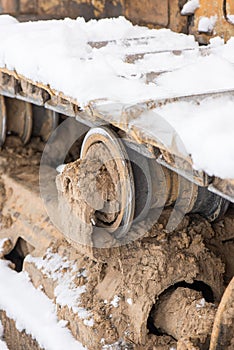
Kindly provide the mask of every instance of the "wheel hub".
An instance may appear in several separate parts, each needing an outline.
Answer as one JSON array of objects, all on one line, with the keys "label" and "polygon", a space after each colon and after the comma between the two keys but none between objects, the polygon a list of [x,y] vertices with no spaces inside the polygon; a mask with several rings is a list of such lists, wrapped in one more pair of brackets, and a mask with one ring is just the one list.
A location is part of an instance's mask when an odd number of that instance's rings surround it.
[{"label": "wheel hub", "polygon": [[132,171],[127,153],[122,143],[114,132],[106,127],[90,129],[84,140],[81,151],[81,159],[85,159],[96,160],[101,163],[100,171],[96,178],[96,182],[97,190],[101,195],[104,200],[104,206],[102,210],[96,212],[96,216],[97,226],[104,227],[110,232],[114,232],[116,237],[119,238],[123,237],[129,229],[133,220],[135,208],[135,193],[133,176]]}]

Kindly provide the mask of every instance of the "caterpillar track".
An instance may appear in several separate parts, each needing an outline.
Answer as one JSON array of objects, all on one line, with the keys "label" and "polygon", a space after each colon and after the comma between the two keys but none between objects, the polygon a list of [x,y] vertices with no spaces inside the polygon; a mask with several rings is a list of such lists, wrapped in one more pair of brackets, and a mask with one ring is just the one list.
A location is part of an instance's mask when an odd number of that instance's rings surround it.
[{"label": "caterpillar track", "polygon": [[[81,62],[80,81],[86,64],[98,62],[101,56],[107,66],[101,66],[101,81],[97,72],[84,88],[101,83],[98,93],[90,88],[91,99],[81,94],[80,99],[55,87],[57,81],[34,80],[30,73],[8,60],[8,46],[0,48],[0,58],[6,59],[0,68],[0,162],[1,166],[0,201],[1,228],[0,233],[0,258],[12,261],[16,271],[27,271],[36,288],[40,287],[56,303],[58,318],[67,320],[73,336],[89,349],[125,349],[232,350],[234,346],[234,301],[233,228],[234,178],[213,174],[195,166],[193,155],[187,151],[180,135],[167,117],[167,111],[188,108],[188,113],[197,107],[197,114],[205,105],[207,114],[212,113],[212,102],[220,109],[228,102],[231,109],[234,99],[234,89],[222,85],[201,87],[199,91],[188,86],[188,92],[183,94],[179,88],[166,94],[156,89],[165,77],[169,77],[170,84],[174,85],[173,75],[191,66],[196,68],[194,59],[200,61],[223,57],[222,52],[212,46],[199,46],[176,33],[171,44],[165,45],[154,30],[147,29],[143,35],[133,31],[129,37],[106,39],[105,35],[97,40],[89,40],[89,30],[87,24],[86,53],[78,58]],[[195,13],[193,30],[199,26],[197,21],[204,15],[211,16],[214,9],[217,20],[212,32],[208,33],[210,39],[215,30],[228,39],[232,33],[232,24],[227,21],[230,8],[226,1],[222,8],[226,14],[224,26],[219,4],[215,8],[202,2]],[[111,61],[116,62],[115,79],[120,91],[131,87],[130,100],[112,90],[112,79],[108,92],[109,68]],[[71,305],[62,302],[55,289],[65,288],[67,296],[83,287],[87,291]],[[180,65],[168,64],[167,69],[153,69],[149,57],[162,62],[166,58],[174,62],[181,59]],[[9,348],[20,349],[26,337],[17,337],[15,345],[6,333],[6,338]],[[23,32],[23,24],[9,24],[9,43],[15,43],[11,32],[14,25]],[[12,322],[1,312],[1,318],[6,330]],[[207,34],[195,32],[200,42],[207,43]],[[43,59],[32,63],[42,72],[44,68]],[[22,61],[27,57],[27,42],[22,42],[26,53],[18,53]],[[86,318],[79,314],[80,307],[87,311]],[[38,28],[32,23],[30,29],[38,34]],[[66,29],[72,36],[72,21]],[[169,40],[169,34],[165,34],[164,40]],[[67,71],[65,79],[73,72]]]}]

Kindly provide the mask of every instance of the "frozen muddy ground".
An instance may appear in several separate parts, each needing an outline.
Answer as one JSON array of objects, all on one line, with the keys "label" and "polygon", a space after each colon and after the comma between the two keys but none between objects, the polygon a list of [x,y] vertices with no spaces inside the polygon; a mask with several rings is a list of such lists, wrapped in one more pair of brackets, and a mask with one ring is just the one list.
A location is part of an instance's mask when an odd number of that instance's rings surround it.
[{"label": "frozen muddy ground", "polygon": [[[191,349],[195,346],[186,338],[182,338],[177,326],[176,317],[164,326],[159,322],[163,335],[159,336],[155,330],[159,320],[152,322],[153,318],[157,319],[155,312],[163,303],[165,293],[172,295],[170,300],[176,300],[179,305],[184,305],[178,310],[189,333],[202,315],[204,323],[213,315],[209,312],[210,304],[214,303],[216,308],[225,286],[234,274],[233,255],[234,249],[233,238],[234,214],[231,208],[224,219],[212,225],[198,216],[186,216],[181,224],[175,232],[168,234],[165,229],[170,210],[168,208],[150,231],[145,231],[142,239],[125,246],[109,250],[84,251],[84,247],[79,246],[75,248],[63,239],[55,241],[49,249],[39,256],[28,255],[25,260],[24,267],[37,289],[32,286],[25,272],[16,273],[10,269],[4,261],[0,262],[0,278],[7,281],[0,289],[0,307],[6,310],[10,316],[17,320],[21,329],[27,326],[27,330],[49,349],[48,344],[51,340],[51,333],[44,328],[47,316],[53,327],[74,342],[65,329],[63,321],[56,323],[56,316],[60,320],[66,320],[74,338],[82,342],[89,350],[106,349],[140,349],[153,350]],[[20,164],[28,165],[29,159],[37,167],[39,156],[38,152],[39,144],[35,143],[24,148],[18,147],[18,158],[9,149],[1,154],[8,160],[6,171],[10,174],[14,169],[16,163],[20,169]],[[25,304],[32,298],[33,313],[25,313],[25,309],[20,308],[17,297],[14,293],[19,291],[15,288],[9,288],[13,285],[24,291]],[[1,200],[3,211],[7,204],[6,198],[9,194],[2,183]],[[205,337],[194,333],[194,344],[204,341]],[[25,321],[33,320],[37,311],[42,324]],[[186,310],[190,310],[193,306],[193,316],[186,321]],[[187,299],[180,295],[180,288],[185,288],[185,295],[190,295]],[[38,310],[39,300],[43,299],[44,309]],[[142,231],[146,228],[143,223],[137,228]],[[177,344],[170,334],[179,338]],[[2,250],[6,245],[6,240],[2,245]],[[190,297],[192,303],[186,303]],[[27,316],[27,320],[23,320],[22,316]],[[36,182],[28,177],[28,181]],[[179,294],[170,294],[174,291]]]},{"label": "frozen muddy ground", "polygon": [[28,274],[24,272],[18,273],[13,270],[9,267],[7,262],[0,260],[0,280],[5,282],[1,283],[0,292],[0,309],[5,311],[8,317],[15,321],[16,326],[19,332],[24,331],[37,341],[41,348],[52,350],[66,349],[77,350],[86,350],[79,342],[74,339],[66,327],[66,321],[57,321],[55,306],[42,291],[36,290],[29,280]]}]

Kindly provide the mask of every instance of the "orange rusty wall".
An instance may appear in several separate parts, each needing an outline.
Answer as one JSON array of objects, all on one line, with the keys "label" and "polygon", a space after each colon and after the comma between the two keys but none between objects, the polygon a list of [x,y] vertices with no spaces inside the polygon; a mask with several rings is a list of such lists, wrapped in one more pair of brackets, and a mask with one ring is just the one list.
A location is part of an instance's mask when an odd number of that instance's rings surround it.
[{"label": "orange rusty wall", "polygon": [[93,18],[97,18],[111,16],[119,16],[122,12],[122,0],[62,0],[37,0],[37,7],[36,11],[38,15],[55,15],[59,17],[66,17],[66,16],[74,18],[78,16],[83,16],[87,19]]},{"label": "orange rusty wall", "polygon": [[146,23],[150,24],[154,24],[156,23],[161,26],[167,27],[167,26],[169,22],[169,15],[168,11],[169,5],[169,0],[160,1],[144,0],[145,1],[139,0],[132,1],[130,0],[125,0],[125,13],[127,17],[135,19],[136,22]]},{"label": "orange rusty wall", "polygon": [[[212,37],[218,35],[226,41],[231,37],[234,36],[234,26],[228,18],[227,15],[234,15],[234,9],[233,0],[226,0],[226,7],[224,6],[225,2],[224,0],[200,0],[200,6],[195,13],[194,18],[193,24],[190,28],[190,33],[194,35],[199,42],[203,44],[207,44]],[[210,31],[205,31],[201,29],[199,25],[201,20],[203,16],[214,19],[214,24]]]},{"label": "orange rusty wall", "polygon": [[134,22],[139,24],[170,28],[175,31],[180,32],[187,32],[188,28],[188,18],[181,16],[181,10],[186,2],[188,0],[166,0],[162,1],[152,0],[124,0],[124,12],[125,16]]},{"label": "orange rusty wall", "polygon": [[226,3],[226,11],[228,15],[234,15],[234,1],[232,0],[227,0]]},{"label": "orange rusty wall", "polygon": [[0,0],[0,13],[4,13],[17,14],[18,12],[19,0]]},{"label": "orange rusty wall", "polygon": [[123,14],[122,0],[0,0],[0,13],[9,13],[15,15],[19,17],[23,16],[43,18],[59,18],[70,17],[75,18],[79,16],[83,16],[87,19],[94,18],[119,16],[119,15]]},{"label": "orange rusty wall", "polygon": [[75,19],[78,16],[83,16],[87,19],[94,18],[113,17],[121,15],[124,15],[135,23],[139,24],[148,25],[155,27],[168,27],[174,29],[172,30],[187,32],[187,18],[180,15],[181,9],[186,0],[112,0],[0,0],[0,13],[10,13],[22,19],[47,18],[63,18],[67,16]]}]

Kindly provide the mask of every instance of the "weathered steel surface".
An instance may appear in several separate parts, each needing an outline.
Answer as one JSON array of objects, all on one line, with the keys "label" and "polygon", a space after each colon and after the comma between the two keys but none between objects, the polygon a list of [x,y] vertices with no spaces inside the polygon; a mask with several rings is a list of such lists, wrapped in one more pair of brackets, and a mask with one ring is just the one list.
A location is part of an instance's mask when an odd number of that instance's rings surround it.
[{"label": "weathered steel surface", "polygon": [[219,178],[216,178],[213,183],[211,189],[211,191],[217,194],[219,194],[221,193],[225,195],[228,200],[234,203],[234,179],[228,179],[224,180]]},{"label": "weathered steel surface", "polygon": [[[200,7],[196,11],[194,17],[194,25],[190,29],[190,33],[196,36],[200,42],[204,43],[208,43],[209,39],[214,36],[218,35],[224,38],[224,40],[228,40],[232,36],[234,35],[234,24],[229,20],[228,16],[234,15],[234,4],[232,0],[214,0],[210,1],[204,0],[200,0]],[[206,17],[214,20],[214,28],[209,31],[205,33],[199,30],[199,23],[202,17]]]},{"label": "weathered steel surface", "polygon": [[184,0],[170,0],[169,3],[169,21],[168,28],[169,28],[174,31],[179,32],[187,33],[188,31],[188,20],[186,17],[182,16],[181,15],[181,11],[186,1]]},{"label": "weathered steel surface", "polygon": [[168,26],[169,22],[169,0],[162,1],[146,0],[143,2],[140,0],[133,1],[129,0],[125,0],[125,4],[126,14],[127,17],[132,19],[141,23],[155,24],[156,23],[161,26],[166,27]]}]

